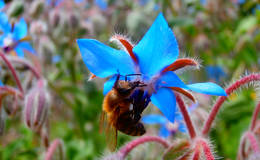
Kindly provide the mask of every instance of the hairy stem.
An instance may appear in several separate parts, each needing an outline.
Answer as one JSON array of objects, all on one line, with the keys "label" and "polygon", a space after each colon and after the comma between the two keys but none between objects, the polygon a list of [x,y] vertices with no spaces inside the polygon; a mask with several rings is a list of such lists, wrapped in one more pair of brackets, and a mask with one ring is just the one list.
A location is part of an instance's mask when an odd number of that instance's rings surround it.
[{"label": "hairy stem", "polygon": [[257,119],[260,109],[260,102],[259,102],[256,107],[253,113],[253,115],[251,123],[250,130],[253,131],[255,127]]},{"label": "hairy stem", "polygon": [[213,155],[209,146],[207,142],[203,140],[200,140],[200,142],[202,146],[203,150],[206,160],[214,160],[214,155]]},{"label": "hairy stem", "polygon": [[22,93],[24,93],[21,83],[16,72],[14,68],[7,58],[6,57],[4,53],[0,52],[0,55],[3,60],[6,64],[7,66],[10,70],[12,74],[19,89]]},{"label": "hairy stem", "polygon": [[131,151],[132,150],[139,145],[144,143],[151,142],[157,142],[161,144],[166,148],[170,147],[169,146],[168,142],[163,139],[159,137],[153,136],[145,136],[138,138],[130,142],[120,149],[118,152],[122,157],[123,160]]},{"label": "hairy stem", "polygon": [[252,150],[255,152],[253,153],[260,153],[259,145],[255,136],[252,132],[246,132],[246,134],[245,135],[250,142]]},{"label": "hairy stem", "polygon": [[40,73],[30,64],[31,63],[27,61],[27,60],[15,57],[16,58],[12,57],[7,57],[9,61],[19,63],[25,66],[30,69],[30,70],[34,75],[37,79],[40,79],[41,77]]},{"label": "hairy stem", "polygon": [[45,156],[45,160],[52,160],[52,158],[56,150],[59,149],[59,157],[61,160],[65,157],[63,157],[62,144],[61,140],[57,139],[55,139],[51,144],[49,147]]},{"label": "hairy stem", "polygon": [[[205,137],[208,133],[211,127],[212,123],[214,120],[220,108],[227,98],[222,96],[217,99],[216,103],[213,107],[213,108],[210,113],[206,122],[204,125],[202,132],[202,133]],[[260,81],[260,74],[253,74],[246,76],[241,79],[237,81],[231,85],[226,89],[226,92],[228,96],[236,90],[242,86],[251,82],[256,81]]]},{"label": "hairy stem", "polygon": [[192,139],[196,137],[196,132],[194,128],[194,126],[189,115],[185,105],[184,102],[179,94],[175,93],[176,97],[176,101],[177,101],[179,107],[182,114],[187,128],[190,136],[191,138]]},{"label": "hairy stem", "polygon": [[4,91],[13,95],[16,95],[20,97],[21,98],[23,98],[23,94],[18,90],[15,88],[8,86],[0,86],[1,93]]}]

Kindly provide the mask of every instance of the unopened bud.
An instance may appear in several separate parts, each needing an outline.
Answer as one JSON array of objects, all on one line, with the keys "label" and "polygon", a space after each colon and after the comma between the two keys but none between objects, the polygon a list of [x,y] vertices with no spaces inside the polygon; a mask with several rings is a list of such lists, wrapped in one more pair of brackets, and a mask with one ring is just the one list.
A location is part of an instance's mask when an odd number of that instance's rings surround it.
[{"label": "unopened bud", "polygon": [[58,11],[56,10],[52,10],[49,15],[49,20],[51,24],[53,27],[57,27],[59,25],[60,21],[60,15]]},{"label": "unopened bud", "polygon": [[79,19],[75,14],[71,14],[69,18],[69,24],[72,29],[74,29],[78,27],[79,23]]},{"label": "unopened bud", "polygon": [[50,105],[50,97],[48,92],[46,88],[43,80],[39,80],[37,85],[26,95],[25,99],[24,116],[26,125],[30,128],[36,131],[38,131],[43,125],[46,120],[48,112]]},{"label": "unopened bud", "polygon": [[30,8],[30,14],[31,16],[36,18],[37,17],[43,12],[44,8],[44,1],[42,0],[36,0],[38,1],[33,1]]},{"label": "unopened bud", "polygon": [[11,3],[11,5],[8,10],[7,13],[10,17],[19,17],[24,11],[24,6],[23,1],[15,1]]},{"label": "unopened bud", "polygon": [[40,21],[41,20],[37,21],[34,21],[31,23],[30,30],[31,33],[36,35],[43,34],[47,32],[47,26],[45,22],[44,21]]},{"label": "unopened bud", "polygon": [[184,158],[189,156],[190,155],[186,153],[189,153],[191,151],[190,144],[190,142],[186,140],[182,139],[177,141],[173,145],[168,148],[163,155],[163,159],[177,159],[181,157]]}]

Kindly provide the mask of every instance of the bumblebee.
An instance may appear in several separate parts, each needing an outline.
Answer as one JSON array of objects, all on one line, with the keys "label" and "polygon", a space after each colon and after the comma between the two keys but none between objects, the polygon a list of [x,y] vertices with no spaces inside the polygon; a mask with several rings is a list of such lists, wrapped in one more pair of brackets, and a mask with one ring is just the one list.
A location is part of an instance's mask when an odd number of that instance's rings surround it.
[{"label": "bumblebee", "polygon": [[[110,150],[113,151],[115,150],[117,142],[117,130],[125,134],[133,136],[141,136],[146,132],[144,126],[140,121],[142,112],[145,108],[149,102],[147,98],[143,98],[144,94],[143,87],[147,86],[140,81],[128,81],[126,77],[125,80],[119,80],[120,75],[118,75],[115,83],[111,91],[107,93],[104,99],[102,108],[102,112],[100,120],[100,131],[105,131],[107,142]],[[135,73],[131,75],[136,75]]]}]

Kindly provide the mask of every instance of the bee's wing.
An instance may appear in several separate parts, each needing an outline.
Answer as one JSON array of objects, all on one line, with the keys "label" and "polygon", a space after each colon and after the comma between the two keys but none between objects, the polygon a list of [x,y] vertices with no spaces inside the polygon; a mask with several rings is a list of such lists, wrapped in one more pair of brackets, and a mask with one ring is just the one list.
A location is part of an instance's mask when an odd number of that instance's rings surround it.
[{"label": "bee's wing", "polygon": [[110,151],[115,151],[117,144],[117,129],[114,127],[110,125],[108,125],[106,129],[106,139],[108,147]]},{"label": "bee's wing", "polygon": [[105,131],[106,137],[106,141],[110,150],[111,151],[115,151],[117,143],[117,129],[110,124],[108,122],[107,114],[103,111],[102,111],[100,119],[100,127],[99,131],[101,132]]},{"label": "bee's wing", "polygon": [[105,112],[103,110],[100,116],[99,132],[102,133],[106,127],[107,123],[106,125],[107,121],[107,117]]}]

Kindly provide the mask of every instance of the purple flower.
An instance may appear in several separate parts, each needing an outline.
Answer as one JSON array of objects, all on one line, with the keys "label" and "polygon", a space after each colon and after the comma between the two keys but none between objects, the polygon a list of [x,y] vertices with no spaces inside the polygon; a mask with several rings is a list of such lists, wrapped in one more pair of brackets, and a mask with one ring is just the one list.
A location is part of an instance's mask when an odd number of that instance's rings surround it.
[{"label": "purple flower", "polygon": [[0,12],[0,20],[1,18],[0,25],[0,31],[4,33],[0,35],[0,47],[2,47],[5,49],[3,50],[9,51],[13,48],[19,57],[24,57],[24,50],[26,50],[32,53],[35,53],[35,51],[32,47],[29,42],[26,41],[27,35],[27,25],[24,19],[22,17],[14,26],[14,27],[9,23],[8,18],[6,14],[2,12]]},{"label": "purple flower", "polygon": [[94,39],[78,39],[77,41],[83,60],[90,71],[98,77],[102,78],[111,77],[104,85],[104,94],[110,91],[114,85],[117,75],[119,74],[123,76],[134,73],[141,74],[141,77],[137,77],[146,84],[145,90],[154,105],[159,108],[162,113],[172,122],[174,121],[176,102],[175,96],[173,91],[181,92],[181,93],[194,100],[190,93],[186,90],[191,90],[197,92],[211,95],[226,96],[225,91],[219,86],[211,82],[190,84],[188,85],[184,84],[178,76],[173,72],[185,66],[198,66],[197,62],[191,59],[185,58],[181,59],[177,59],[179,55],[179,50],[177,41],[172,31],[169,27],[161,12],[158,16],[153,24],[138,44],[134,46],[123,37],[118,35],[111,38],[122,44],[123,50],[114,49]]}]

